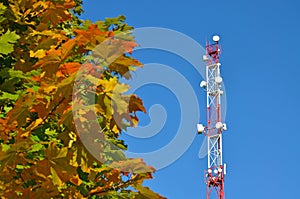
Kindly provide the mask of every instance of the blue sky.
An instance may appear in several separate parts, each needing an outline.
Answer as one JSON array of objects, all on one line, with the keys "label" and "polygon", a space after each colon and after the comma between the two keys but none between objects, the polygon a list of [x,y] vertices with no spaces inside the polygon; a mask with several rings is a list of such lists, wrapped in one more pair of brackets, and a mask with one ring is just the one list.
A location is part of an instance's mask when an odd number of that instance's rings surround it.
[{"label": "blue sky", "polygon": [[[223,1],[219,0],[209,1],[196,0],[184,1],[157,0],[147,1],[134,0],[120,1],[84,1],[84,7],[85,13],[83,17],[94,21],[125,14],[128,23],[136,28],[145,27],[160,27],[172,29],[187,35],[203,45],[208,38],[217,33],[221,36],[222,53],[222,75],[226,86],[227,102],[227,112],[226,121],[229,128],[224,135],[224,160],[228,166],[225,187],[226,198],[235,199],[272,198],[272,199],[297,198],[298,183],[300,176],[298,171],[300,163],[299,146],[300,135],[299,131],[300,95],[299,81],[300,71],[300,42],[298,38],[300,34],[300,2],[295,0],[267,0],[254,0],[250,1],[232,0]],[[205,159],[198,159],[198,153],[203,140],[203,136],[196,136],[191,145],[181,158],[169,166],[156,172],[155,179],[145,183],[154,190],[171,199],[194,198],[205,198],[205,185],[203,181],[203,172],[207,164]],[[167,116],[165,125],[161,131],[151,139],[137,139],[124,134],[124,138],[132,151],[147,152],[160,148],[172,140],[181,120],[180,102],[169,89],[158,85],[147,85],[135,92],[144,99],[145,106],[149,109],[153,104],[160,104],[166,110]],[[134,54],[142,63],[150,63],[155,62],[170,66],[188,79],[199,99],[200,119],[205,122],[205,93],[198,86],[203,79],[185,60],[171,53],[155,50],[145,50]],[[141,125],[147,124],[150,120],[148,115],[141,115]],[[201,62],[201,54],[198,61]]]}]

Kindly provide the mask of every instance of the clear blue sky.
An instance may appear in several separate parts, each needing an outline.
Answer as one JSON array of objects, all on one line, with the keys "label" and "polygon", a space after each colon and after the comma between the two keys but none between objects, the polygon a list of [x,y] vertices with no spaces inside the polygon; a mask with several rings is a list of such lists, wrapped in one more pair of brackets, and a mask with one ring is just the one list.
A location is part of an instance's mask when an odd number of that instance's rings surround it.
[{"label": "clear blue sky", "polygon": [[[300,90],[299,84],[300,76],[300,11],[300,2],[296,0],[254,0],[250,1],[232,0],[223,1],[219,0],[191,0],[187,1],[155,0],[150,1],[132,0],[116,1],[112,0],[102,1],[98,0],[90,1],[84,0],[84,18],[88,18],[94,21],[123,14],[127,16],[127,22],[134,27],[160,27],[169,28],[184,33],[204,46],[206,39],[216,33],[220,34],[223,53],[221,58],[223,79],[226,86],[227,102],[227,115],[226,119],[229,129],[224,135],[224,160],[228,166],[228,173],[226,177],[225,192],[227,199],[263,199],[268,198],[276,199],[299,198],[300,158],[299,150]],[[205,185],[203,181],[203,171],[207,167],[206,159],[198,159],[198,153],[204,136],[197,136],[190,147],[181,158],[171,165],[156,172],[155,179],[146,183],[154,190],[171,199],[196,198],[205,199]],[[164,128],[155,137],[144,140],[124,136],[131,150],[145,152],[160,148],[174,137],[180,120],[180,103],[168,88],[151,85],[142,88],[136,92],[143,98],[147,108],[158,103],[164,107],[168,116]],[[198,86],[202,79],[192,68],[188,63],[179,57],[166,52],[150,51],[133,54],[143,63],[155,62],[168,65],[177,70],[187,78],[197,94],[200,102],[201,118],[205,119],[205,94]],[[149,122],[149,117],[141,115],[142,124]]]}]

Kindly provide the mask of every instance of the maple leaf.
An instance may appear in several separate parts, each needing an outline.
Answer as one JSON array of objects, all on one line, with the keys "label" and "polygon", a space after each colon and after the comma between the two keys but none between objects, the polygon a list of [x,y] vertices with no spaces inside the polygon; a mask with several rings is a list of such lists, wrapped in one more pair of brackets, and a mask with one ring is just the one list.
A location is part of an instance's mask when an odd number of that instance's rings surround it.
[{"label": "maple leaf", "polygon": [[118,73],[122,76],[126,78],[127,79],[131,78],[131,74],[129,73],[132,69],[131,66],[141,66],[143,65],[136,60],[131,58],[124,55],[119,57],[115,60],[108,66],[110,70]]},{"label": "maple leaf", "polygon": [[43,77],[53,78],[54,74],[55,76],[55,72],[58,69],[61,62],[59,55],[59,51],[53,50],[48,52],[47,56],[44,57],[37,62],[34,66],[36,68],[42,68],[45,73],[44,73]]},{"label": "maple leaf", "polygon": [[114,162],[110,165],[113,168],[117,168],[122,171],[125,172],[130,172],[139,174],[140,173],[151,173],[155,171],[154,167],[148,166],[143,162],[141,158],[137,158],[135,159],[127,159],[122,161]]},{"label": "maple leaf", "polygon": [[132,54],[133,49],[138,46],[139,46],[136,42],[132,41],[127,41],[123,43],[123,47],[127,53],[128,52],[130,54]]},{"label": "maple leaf", "polygon": [[0,15],[3,15],[7,9],[7,7],[2,4],[4,3],[0,3]]},{"label": "maple leaf", "polygon": [[12,52],[13,52],[14,49],[13,48],[14,44],[16,43],[19,38],[20,40],[20,36],[15,33],[15,32],[16,31],[12,32],[11,33],[9,29],[6,33],[1,36],[0,37],[0,53],[7,55]]},{"label": "maple leaf", "polygon": [[142,99],[133,94],[131,96],[130,94],[129,103],[129,112],[133,112],[135,113],[137,111],[141,111],[145,113],[146,113],[146,110],[144,106],[143,105]]},{"label": "maple leaf", "polygon": [[[49,2],[48,6],[45,12],[41,15],[42,21],[42,23],[46,24],[50,21],[52,25],[55,26],[60,23],[67,20],[71,19],[71,14],[66,10],[65,5],[59,3],[55,3]],[[74,5],[69,1],[66,5],[69,7]]]},{"label": "maple leaf", "polygon": [[137,196],[135,196],[135,199],[143,199],[147,198],[156,199],[165,199],[167,198],[163,197],[149,189],[148,187],[144,187],[140,184],[142,183],[135,183],[133,186],[135,189],[139,191]]},{"label": "maple leaf", "polygon": [[34,53],[31,49],[30,53],[30,57],[43,58],[46,54],[45,50],[41,49],[39,50],[38,50],[35,52]]},{"label": "maple leaf", "polygon": [[63,44],[61,48],[61,52],[59,53],[61,62],[63,61],[72,54],[72,51],[77,44],[76,40],[72,39],[68,41]]},{"label": "maple leaf", "polygon": [[90,50],[94,49],[96,46],[98,44],[102,42],[107,38],[108,32],[104,32],[99,30],[99,29],[96,24],[91,24],[88,28],[87,30],[83,30],[75,29],[74,31],[76,34],[76,40],[79,46],[81,46],[83,45]]},{"label": "maple leaf", "polygon": [[12,132],[17,132],[18,130],[17,126],[17,122],[8,123],[10,122],[6,119],[1,119],[0,117],[0,139],[4,141],[5,144],[10,138],[11,140],[12,136],[9,134]]},{"label": "maple leaf", "polygon": [[2,171],[5,167],[12,168],[19,164],[23,165],[30,161],[28,161],[25,157],[26,151],[27,153],[27,149],[32,143],[32,141],[28,140],[24,140],[17,143],[10,145],[10,147],[9,149],[5,151],[1,150],[0,153],[0,160],[1,165],[0,167]]},{"label": "maple leaf", "polygon": [[36,167],[38,172],[44,174],[45,176],[52,175],[52,178],[53,184],[61,186],[64,182],[67,182],[70,178],[71,177],[76,175],[76,169],[75,167],[70,165],[70,159],[71,157],[69,153],[68,155],[68,147],[58,148],[56,144],[57,143],[51,142],[46,151],[46,155],[45,159],[38,162],[37,161]]},{"label": "maple leaf", "polygon": [[26,124],[26,121],[30,114],[30,107],[34,104],[35,100],[34,95],[30,94],[28,94],[23,96],[15,102],[15,107],[9,111],[7,115],[9,119],[9,124],[15,121],[17,121],[19,127],[21,127]]},{"label": "maple leaf", "polygon": [[30,112],[37,112],[39,117],[41,118],[45,118],[46,115],[47,117],[49,110],[47,109],[48,101],[48,100],[44,98],[37,98],[36,101],[36,103],[31,107]]},{"label": "maple leaf", "polygon": [[64,7],[68,9],[74,8],[76,6],[76,2],[73,0],[65,0],[64,3]]},{"label": "maple leaf", "polygon": [[[62,125],[63,124],[68,131],[75,131],[74,121],[72,115],[73,117],[72,106],[70,106],[64,110],[60,119],[58,123],[60,125]],[[67,141],[66,139],[65,143],[69,143],[69,137],[67,137]],[[65,132],[63,133],[61,134],[64,135],[65,135],[66,132]]]},{"label": "maple leaf", "polygon": [[60,71],[65,75],[69,75],[74,73],[78,71],[79,68],[80,70],[81,65],[80,63],[74,62],[70,62],[68,63],[62,64],[60,67]]}]

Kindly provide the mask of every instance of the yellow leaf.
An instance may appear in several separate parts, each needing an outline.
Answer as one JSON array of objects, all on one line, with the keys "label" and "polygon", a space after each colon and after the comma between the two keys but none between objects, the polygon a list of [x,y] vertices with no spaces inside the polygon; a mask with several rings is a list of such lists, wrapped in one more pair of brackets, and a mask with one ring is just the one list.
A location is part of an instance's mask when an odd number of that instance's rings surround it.
[{"label": "yellow leaf", "polygon": [[70,165],[75,166],[73,167],[78,167],[79,166],[77,160],[78,152],[77,148],[73,153],[72,159],[70,161]]},{"label": "yellow leaf", "polygon": [[118,125],[114,125],[112,129],[113,132],[117,133],[121,132],[120,131],[117,126]]},{"label": "yellow leaf", "polygon": [[36,119],[34,122],[32,122],[27,128],[27,130],[32,131],[33,130],[40,125],[43,121],[43,119],[41,118]]},{"label": "yellow leaf", "polygon": [[57,89],[57,86],[55,86],[51,85],[51,86],[46,87],[43,89],[45,93],[50,94],[50,93],[54,93]]},{"label": "yellow leaf", "polygon": [[61,180],[57,174],[57,173],[53,167],[52,168],[51,166],[50,171],[52,175],[52,181],[54,185],[61,186],[62,185],[62,181]]},{"label": "yellow leaf", "polygon": [[103,87],[105,92],[107,93],[108,92],[112,92],[113,90],[117,84],[118,83],[118,79],[116,77],[112,77],[114,78],[110,78],[109,80],[104,79],[100,79],[98,80],[99,84]]},{"label": "yellow leaf", "polygon": [[116,84],[113,91],[115,93],[123,93],[127,91],[129,91],[127,90],[131,87],[129,85],[123,84]]},{"label": "yellow leaf", "polygon": [[37,50],[36,52],[33,52],[31,49],[30,53],[30,57],[42,58],[45,57],[46,53],[45,50],[41,49]]}]

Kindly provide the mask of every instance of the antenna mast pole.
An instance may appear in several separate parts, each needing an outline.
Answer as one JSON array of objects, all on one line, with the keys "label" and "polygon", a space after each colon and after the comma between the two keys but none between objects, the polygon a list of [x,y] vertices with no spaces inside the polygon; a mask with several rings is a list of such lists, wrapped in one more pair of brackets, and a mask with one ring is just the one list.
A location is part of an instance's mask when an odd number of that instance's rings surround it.
[{"label": "antenna mast pole", "polygon": [[203,59],[206,63],[206,81],[201,82],[200,86],[206,89],[207,95],[207,126],[204,127],[201,123],[197,125],[198,133],[200,134],[204,132],[204,135],[207,136],[208,156],[208,169],[204,172],[205,174],[204,178],[207,188],[206,195],[206,199],[216,198],[219,199],[225,199],[224,188],[224,178],[226,174],[226,164],[223,164],[223,160],[222,157],[223,153],[222,148],[222,135],[223,131],[227,129],[226,124],[222,122],[221,112],[222,108],[221,99],[221,95],[223,94],[222,87],[222,80],[220,72],[220,66],[219,57],[221,53],[220,47],[219,43],[220,37],[216,35],[213,38],[214,44],[207,42],[206,47],[206,55],[203,56]]}]

